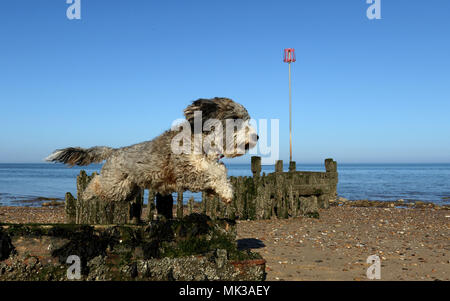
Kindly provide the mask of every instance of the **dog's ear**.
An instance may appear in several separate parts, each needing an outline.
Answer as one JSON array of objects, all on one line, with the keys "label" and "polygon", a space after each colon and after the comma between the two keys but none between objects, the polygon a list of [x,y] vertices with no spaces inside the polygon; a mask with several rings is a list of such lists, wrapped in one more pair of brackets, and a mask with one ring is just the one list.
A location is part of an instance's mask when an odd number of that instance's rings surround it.
[{"label": "dog's ear", "polygon": [[193,125],[194,123],[194,112],[197,111],[201,111],[202,113],[202,125],[206,120],[215,118],[218,108],[218,104],[214,101],[210,99],[199,99],[195,101],[184,110],[184,114],[187,120]]}]

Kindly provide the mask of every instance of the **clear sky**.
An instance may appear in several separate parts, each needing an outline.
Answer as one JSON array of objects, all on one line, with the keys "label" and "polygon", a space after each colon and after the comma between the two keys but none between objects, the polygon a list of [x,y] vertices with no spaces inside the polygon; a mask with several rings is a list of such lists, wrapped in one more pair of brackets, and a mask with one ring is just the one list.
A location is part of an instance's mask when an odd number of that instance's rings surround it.
[{"label": "clear sky", "polygon": [[[87,147],[97,145],[124,146],[151,139],[170,127],[173,120],[182,117],[182,111],[191,100],[217,96],[230,97],[245,105],[253,118],[280,119],[280,143],[281,159],[289,160],[288,115],[288,66],[282,62],[282,49],[289,47],[296,48],[297,62],[292,66],[294,159],[300,163],[317,163],[328,157],[347,163],[406,162],[450,162],[450,0],[381,0],[381,20],[368,20],[366,0],[295,0],[279,1],[247,0],[170,1],[166,0],[81,0],[81,20],[69,20],[66,16],[66,0],[0,0],[0,162],[39,162],[56,148],[71,146]],[[248,156],[230,162],[249,162]]]}]

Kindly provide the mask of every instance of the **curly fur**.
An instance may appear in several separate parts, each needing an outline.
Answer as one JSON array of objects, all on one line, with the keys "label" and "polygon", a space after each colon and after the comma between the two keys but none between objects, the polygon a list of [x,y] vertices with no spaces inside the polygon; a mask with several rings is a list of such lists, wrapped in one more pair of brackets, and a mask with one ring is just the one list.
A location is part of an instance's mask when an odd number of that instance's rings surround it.
[{"label": "curly fur", "polygon": [[[165,195],[175,192],[181,192],[187,190],[194,192],[205,191],[218,194],[225,203],[230,203],[233,197],[233,189],[227,178],[227,168],[217,160],[223,157],[235,157],[243,154],[236,151],[236,143],[233,139],[233,147],[232,151],[221,153],[217,150],[211,153],[203,153],[176,154],[172,152],[171,143],[177,132],[169,130],[150,141],[115,149],[108,147],[96,147],[85,149],[72,147],[57,150],[45,160],[64,163],[71,166],[76,165],[82,166],[106,160],[99,175],[94,177],[83,194],[83,198],[100,198],[106,201],[127,201],[134,198],[139,188],[147,188]],[[246,150],[256,145],[257,136],[255,131],[248,123],[250,117],[246,109],[241,105],[228,98],[216,98],[212,99],[200,99],[195,101],[183,111],[187,120],[194,128],[194,112],[202,111],[202,124],[211,119],[217,119],[222,123],[225,130],[226,119],[240,119],[244,121],[232,136],[237,139],[245,139],[244,143]],[[246,134],[239,136],[239,132]],[[208,133],[202,133],[203,137]]]},{"label": "curly fur", "polygon": [[86,149],[75,147],[71,147],[64,149],[57,150],[51,155],[44,160],[49,161],[59,162],[73,166],[75,165],[84,166],[94,163],[100,163],[107,159],[113,153],[113,148],[107,147],[100,147],[99,146]]}]

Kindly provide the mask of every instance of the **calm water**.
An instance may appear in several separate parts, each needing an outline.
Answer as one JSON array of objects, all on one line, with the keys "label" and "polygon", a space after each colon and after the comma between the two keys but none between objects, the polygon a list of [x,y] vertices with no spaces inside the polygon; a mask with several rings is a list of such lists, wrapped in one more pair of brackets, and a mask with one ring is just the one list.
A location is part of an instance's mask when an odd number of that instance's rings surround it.
[{"label": "calm water", "polygon": [[[393,200],[401,199],[429,201],[437,203],[448,203],[450,195],[450,164],[338,164],[339,178],[338,195],[350,199]],[[66,192],[76,193],[76,177],[82,168],[90,173],[101,170],[101,165],[93,165],[83,168],[78,167],[68,168],[62,164],[0,164],[0,205],[19,206],[39,206],[41,202],[31,201],[38,197],[63,198]],[[228,165],[229,175],[238,176],[251,176],[250,165],[241,165]],[[296,165],[298,170],[325,171],[323,164]],[[191,195],[199,202],[201,194],[185,192],[185,202]],[[263,172],[269,173],[274,170],[274,166],[263,166]]]}]

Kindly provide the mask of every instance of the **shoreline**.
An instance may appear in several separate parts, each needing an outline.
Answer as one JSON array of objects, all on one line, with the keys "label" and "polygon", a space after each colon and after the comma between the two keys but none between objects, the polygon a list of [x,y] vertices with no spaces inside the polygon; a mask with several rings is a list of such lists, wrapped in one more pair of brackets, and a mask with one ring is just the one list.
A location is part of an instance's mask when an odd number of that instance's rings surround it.
[{"label": "shoreline", "polygon": [[[433,208],[439,210],[441,209],[446,210],[450,210],[450,197],[443,198],[441,202],[435,202],[416,200],[399,199],[395,201],[371,200],[364,199],[350,200],[340,197],[335,200],[330,200],[330,206],[341,206],[364,207],[393,208],[402,208],[406,209],[419,208]],[[22,203],[15,205],[9,204],[3,205],[0,202],[0,207],[21,207],[30,208],[53,207],[64,206],[65,200],[61,198],[45,197],[36,197],[36,198],[19,202]],[[187,207],[187,199],[183,204],[186,209]],[[174,198],[174,207],[176,204],[176,198]],[[201,203],[199,201],[195,201],[196,205]],[[145,203],[143,207],[147,207]]]}]

